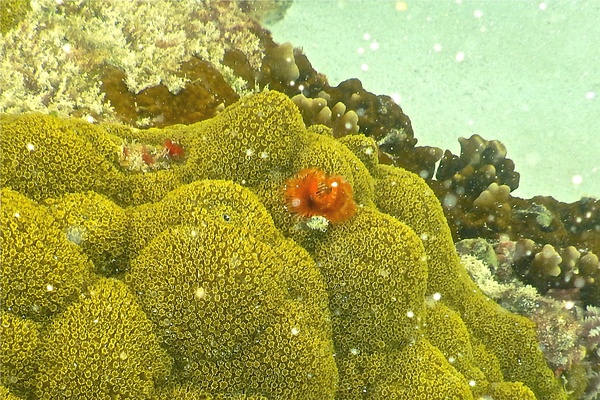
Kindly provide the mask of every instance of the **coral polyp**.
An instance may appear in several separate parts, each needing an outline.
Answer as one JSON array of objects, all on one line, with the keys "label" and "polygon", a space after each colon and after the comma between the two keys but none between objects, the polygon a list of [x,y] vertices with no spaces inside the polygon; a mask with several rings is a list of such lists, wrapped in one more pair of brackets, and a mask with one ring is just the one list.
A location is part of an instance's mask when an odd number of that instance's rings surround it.
[{"label": "coral polyp", "polygon": [[297,175],[286,182],[284,189],[286,206],[289,212],[303,218],[309,218],[315,216],[322,216],[332,223],[340,223],[349,219],[356,213],[356,205],[353,199],[353,191],[351,186],[341,175],[328,175],[323,171],[317,168],[309,168],[301,170]]}]

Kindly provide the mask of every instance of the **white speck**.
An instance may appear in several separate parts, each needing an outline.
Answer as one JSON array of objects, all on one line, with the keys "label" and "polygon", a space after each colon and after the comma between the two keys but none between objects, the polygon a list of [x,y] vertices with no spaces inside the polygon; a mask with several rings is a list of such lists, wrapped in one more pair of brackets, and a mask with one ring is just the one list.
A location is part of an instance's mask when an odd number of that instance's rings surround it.
[{"label": "white speck", "polygon": [[374,151],[373,148],[369,147],[368,147],[364,149],[364,153],[368,156],[372,155]]},{"label": "white speck", "polygon": [[351,347],[350,352],[353,355],[357,355],[359,354],[359,350],[356,348],[352,348]]},{"label": "white speck", "polygon": [[293,336],[297,336],[298,335],[300,330],[296,327],[292,327],[291,332]]},{"label": "white speck", "polygon": [[20,218],[21,216],[19,212],[16,212],[12,215],[16,218]]},{"label": "white speck", "polygon": [[46,286],[46,290],[49,292],[53,291],[54,289],[53,285],[51,284],[47,284]]},{"label": "white speck", "polygon": [[465,57],[465,53],[461,51],[460,50],[457,54],[456,52],[455,60],[456,62],[460,62],[464,61]]},{"label": "white speck", "polygon": [[470,386],[472,387],[476,386],[476,382],[474,380],[470,380],[469,383]]},{"label": "white speck", "polygon": [[543,11],[545,11],[547,8],[547,4],[544,2],[543,2],[539,4],[538,8]]},{"label": "white speck", "polygon": [[192,237],[196,237],[198,233],[197,232],[196,230],[192,230],[190,233],[190,234]]},{"label": "white speck", "polygon": [[387,279],[389,277],[390,273],[391,272],[387,269],[381,268],[377,270],[377,275],[381,276],[382,277]]},{"label": "white speck", "polygon": [[441,298],[441,294],[436,292],[437,293],[434,293],[432,297],[434,299],[432,300],[439,301]]},{"label": "white speck", "polygon": [[457,205],[458,199],[459,198],[455,195],[451,193],[450,193],[443,197],[443,206],[448,209],[450,209]]},{"label": "white speck", "polygon": [[571,310],[575,305],[574,301],[565,301],[564,306],[565,309],[567,310]]},{"label": "white speck", "polygon": [[68,54],[71,53],[72,49],[72,46],[68,43],[67,43],[63,45],[62,48],[63,51]]},{"label": "white speck", "polygon": [[398,11],[405,11],[408,9],[408,5],[406,2],[402,1],[398,1],[395,6],[395,9]]},{"label": "white speck", "polygon": [[585,99],[586,99],[590,100],[595,98],[596,97],[596,93],[592,91],[585,93]]},{"label": "white speck", "polygon": [[251,157],[254,153],[254,150],[250,149],[247,149],[245,152],[245,153],[247,157]]},{"label": "white speck", "polygon": [[479,18],[478,19],[482,17],[483,16],[483,12],[480,10],[475,10],[473,14],[475,18]]},{"label": "white speck", "polygon": [[89,115],[83,118],[89,123],[93,123],[97,122],[95,118],[93,116]]},{"label": "white speck", "polygon": [[369,67],[367,64],[362,64],[360,68],[361,68],[362,71],[368,71]]},{"label": "white speck", "polygon": [[451,356],[448,358],[448,362],[451,363],[451,364],[455,362],[455,358]]},{"label": "white speck", "polygon": [[371,39],[371,35],[369,33],[365,33],[363,36],[364,41],[365,40],[369,40]]},{"label": "white speck", "polygon": [[269,154],[266,152],[264,151],[260,153],[260,157],[263,159],[265,159],[269,158]]},{"label": "white speck", "polygon": [[347,130],[351,130],[353,125],[349,122],[348,122],[344,124],[345,129]]},{"label": "white speck", "polygon": [[364,54],[365,50],[364,48],[360,47],[357,49],[357,53],[360,54]]},{"label": "white speck", "polygon": [[286,62],[291,63],[292,63],[293,59],[292,61],[292,58],[288,57],[286,58]]},{"label": "white speck", "polygon": [[584,287],[586,283],[586,279],[584,277],[580,276],[576,276],[576,277],[573,282],[573,286],[580,289]]},{"label": "white speck", "polygon": [[72,226],[67,227],[66,234],[66,239],[78,245],[85,239],[85,228],[83,227],[78,226],[74,225],[70,225]]},{"label": "white speck", "polygon": [[302,91],[305,89],[304,85],[299,85],[298,88],[301,92]]},{"label": "white speck", "polygon": [[583,181],[583,179],[581,175],[574,175],[572,178],[572,183],[575,185],[580,185]]},{"label": "white speck", "polygon": [[401,95],[397,93],[392,93],[390,96],[392,99],[396,104],[400,104],[401,100]]},{"label": "white speck", "polygon": [[413,318],[414,316],[414,312],[413,312],[409,310],[406,314],[408,318]]},{"label": "white speck", "polygon": [[55,3],[58,5],[62,5],[64,1],[62,0],[55,0]]},{"label": "white speck", "polygon": [[313,216],[306,222],[306,226],[310,229],[325,232],[327,231],[329,225],[329,221],[325,217],[321,216]]},{"label": "white speck", "polygon": [[443,49],[442,48],[441,44],[434,44],[433,49],[435,52],[439,52]]},{"label": "white speck", "polygon": [[202,287],[198,287],[194,292],[194,296],[196,300],[200,300],[205,298],[206,294],[206,290]]},{"label": "white speck", "polygon": [[92,322],[97,324],[99,321],[99,319],[97,318],[93,320],[94,321]]},{"label": "white speck", "polygon": [[335,181],[331,183],[331,186],[335,188],[336,187],[338,186],[338,182],[336,181]]},{"label": "white speck", "polygon": [[302,202],[300,198],[294,198],[290,201],[292,207],[299,207]]},{"label": "white speck", "polygon": [[31,152],[35,151],[35,145],[31,143],[27,143],[26,146],[27,150]]},{"label": "white speck", "polygon": [[427,233],[423,233],[424,234],[421,234],[420,238],[422,238],[420,239],[424,241],[428,240],[428,235]]},{"label": "white speck", "polygon": [[293,80],[289,82],[289,86],[291,86],[291,87],[295,86],[296,82]]},{"label": "white speck", "polygon": [[374,51],[378,49],[379,47],[379,43],[375,41],[373,41],[369,46],[370,49]]}]

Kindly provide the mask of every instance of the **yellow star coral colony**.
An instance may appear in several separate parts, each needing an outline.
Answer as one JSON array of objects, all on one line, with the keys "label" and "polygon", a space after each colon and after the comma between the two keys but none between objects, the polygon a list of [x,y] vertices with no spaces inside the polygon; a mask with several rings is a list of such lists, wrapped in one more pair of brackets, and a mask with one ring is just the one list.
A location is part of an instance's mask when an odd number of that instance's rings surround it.
[{"label": "yellow star coral colony", "polygon": [[[334,139],[329,128],[317,125],[307,129],[294,102],[277,91],[266,91],[242,99],[213,118],[193,125],[143,131],[120,125],[99,125],[42,115],[2,116],[2,209],[1,213],[2,279],[3,396],[46,399],[91,398],[379,399],[567,399],[566,393],[544,362],[531,321],[508,312],[484,296],[461,268],[439,201],[421,178],[403,169],[378,164],[376,142],[359,134]],[[281,188],[289,177],[308,167],[343,176],[353,190],[358,212],[348,220],[319,231],[301,224],[286,210]],[[186,150],[180,159],[163,158],[161,167],[141,171],[122,166],[122,144],[135,142],[158,149],[168,138]]]}]

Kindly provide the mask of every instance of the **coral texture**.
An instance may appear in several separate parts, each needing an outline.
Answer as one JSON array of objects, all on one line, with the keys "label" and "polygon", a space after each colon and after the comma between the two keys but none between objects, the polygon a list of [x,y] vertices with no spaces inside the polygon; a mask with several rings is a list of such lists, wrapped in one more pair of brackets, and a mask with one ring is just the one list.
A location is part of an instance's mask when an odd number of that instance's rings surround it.
[{"label": "coral texture", "polygon": [[[565,400],[567,395],[546,364],[537,342],[532,322],[506,311],[480,293],[461,266],[440,203],[422,178],[403,169],[378,164],[373,155],[374,140],[359,136],[336,140],[327,126],[306,128],[296,105],[285,95],[273,90],[243,98],[210,120],[192,125],[142,131],[118,125],[98,125],[37,115],[2,117],[2,175],[3,199],[2,251],[3,277],[20,276],[32,293],[23,293],[13,281],[2,281],[2,311],[43,322],[34,371],[21,381],[21,387],[33,386],[36,397],[55,397],[65,390],[72,398],[150,397],[174,394],[235,398],[372,399],[471,399],[485,397]],[[309,229],[286,210],[283,189],[285,181],[306,167],[340,175],[352,186],[358,211],[352,218],[321,230]],[[156,147],[168,139],[180,144],[186,152],[181,159],[167,159],[160,168],[133,171],[119,162],[123,149],[133,142]],[[57,284],[40,277],[29,261],[16,257],[31,248],[30,256],[49,260]],[[44,318],[31,311],[31,300],[40,304]],[[57,251],[72,262],[52,258]],[[16,370],[27,371],[25,360]],[[107,254],[98,254],[103,244]]]},{"label": "coral texture", "polygon": [[[259,68],[263,55],[259,38],[251,29],[256,24],[242,13],[236,2],[225,2],[208,0],[196,2],[163,0],[151,1],[72,1],[32,0],[30,12],[19,18],[23,8],[18,1],[2,2],[14,10],[10,13],[7,9],[0,14],[3,20],[10,19],[10,25],[3,24],[3,28],[19,24],[0,38],[0,87],[0,110],[11,114],[30,111],[53,112],[63,116],[73,115],[108,121],[120,120],[145,126],[160,125],[166,121],[179,122],[182,117],[174,108],[180,108],[179,99],[195,111],[187,120],[197,114],[214,116],[215,107],[237,101],[237,94],[248,93],[248,83],[223,62],[226,51],[235,50],[255,71]],[[185,96],[176,100],[170,95],[178,93],[188,88]]]}]

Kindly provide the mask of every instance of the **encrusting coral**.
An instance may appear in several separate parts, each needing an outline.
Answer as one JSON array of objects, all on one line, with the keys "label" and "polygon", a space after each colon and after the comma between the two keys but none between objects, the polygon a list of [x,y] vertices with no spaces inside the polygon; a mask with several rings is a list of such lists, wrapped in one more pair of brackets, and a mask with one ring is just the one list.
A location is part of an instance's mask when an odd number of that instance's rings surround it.
[{"label": "encrusting coral", "polygon": [[[526,317],[535,323],[540,346],[549,365],[564,382],[570,399],[592,399],[599,393],[597,380],[600,354],[598,347],[600,340],[600,313],[597,307],[589,306],[583,309],[567,295],[566,300],[560,299],[560,290],[543,294],[530,285],[523,284],[519,279],[519,272],[512,270],[511,259],[523,256],[525,252],[535,252],[531,241],[516,242],[514,256],[506,252],[512,242],[504,241],[495,246],[499,254],[494,254],[494,247],[483,239],[467,239],[456,244],[462,263],[473,280],[486,295],[495,300],[505,309]],[[565,260],[559,263],[577,261],[579,254],[574,248],[565,252]],[[546,257],[550,259],[561,258],[549,245],[539,258]],[[548,261],[552,268],[556,268],[556,261]]]},{"label": "encrusting coral", "polygon": [[[15,114],[32,111],[85,118],[89,121],[116,121],[140,127],[161,127],[198,122],[211,118],[246,94],[266,88],[277,90],[298,101],[306,125],[320,123],[333,127],[333,137],[353,137],[359,132],[376,141],[375,153],[380,163],[400,166],[423,177],[442,203],[454,240],[478,237],[496,240],[503,234],[514,240],[529,238],[540,246],[551,245],[559,253],[572,246],[578,249],[582,259],[589,253],[600,254],[600,200],[585,198],[571,204],[560,203],[547,196],[527,200],[505,195],[506,187],[513,191],[519,184],[519,175],[503,144],[496,140],[487,140],[477,135],[460,139],[460,156],[431,146],[418,146],[408,117],[391,97],[367,92],[358,79],[349,79],[332,88],[325,75],[315,70],[301,50],[289,43],[275,44],[268,31],[252,18],[265,20],[278,17],[289,5],[289,1],[229,1],[207,0],[199,2],[160,0],[142,3],[99,1],[94,2],[39,0],[27,2],[7,0],[0,11],[2,20],[0,75],[0,111]],[[576,265],[557,276],[545,275],[543,279],[526,279],[543,291],[549,287],[570,290],[572,300],[588,305],[600,305],[599,277]],[[162,156],[160,142],[140,144],[126,140],[121,146],[139,157],[119,156],[123,163],[143,171],[169,168]],[[163,186],[154,201],[175,187],[168,182],[174,173],[156,173],[156,185]],[[132,193],[124,193],[121,202],[127,205],[133,197],[145,198],[137,187]],[[502,189],[494,195],[496,202],[479,207],[489,197],[492,184]],[[327,225],[323,221],[310,220],[305,227],[319,230]]]},{"label": "encrusting coral", "polygon": [[35,321],[44,321],[64,310],[69,303],[78,297],[89,278],[93,265],[77,245],[71,242],[47,210],[21,194],[5,187],[3,181],[1,195],[1,234],[0,239],[2,272],[1,277],[2,289],[0,297],[3,310],[9,311]]},{"label": "encrusting coral", "polygon": [[148,317],[142,311],[130,289],[121,281],[102,278],[81,295],[79,300],[75,302],[49,324],[41,336],[36,365],[38,370],[35,375],[35,399],[61,399],[84,398],[107,399],[115,397],[149,399],[152,395],[155,384],[165,380],[171,369],[172,360],[160,346]]},{"label": "encrusting coral", "polygon": [[[33,374],[34,370],[34,354],[39,345],[39,326],[30,320],[24,319],[10,312],[0,311],[0,317],[1,321],[0,328],[0,337],[2,338],[1,351],[2,357],[0,365],[0,381],[2,385],[20,396],[26,395],[29,388],[32,383],[30,378]],[[0,391],[0,398],[5,399],[2,394]]]},{"label": "encrusting coral", "polygon": [[[372,155],[374,140],[358,135],[339,142],[326,126],[305,127],[298,109],[288,97],[273,90],[246,97],[209,120],[193,125],[143,131],[116,125],[96,125],[38,115],[2,118],[2,125],[3,249],[2,311],[43,323],[34,363],[35,371],[20,381],[22,391],[32,387],[37,398],[69,395],[73,398],[152,397],[177,393],[244,398],[373,399],[472,399],[487,395],[503,400],[518,398],[564,400],[567,395],[545,363],[531,322],[502,309],[478,290],[461,267],[440,203],[422,178],[406,170],[378,164]],[[285,208],[283,184],[300,170],[311,167],[342,176],[352,186],[358,210],[352,218],[321,231],[305,228]],[[118,163],[123,143],[135,142],[156,146],[169,138],[186,150],[182,159],[169,161],[162,170],[133,171]],[[17,256],[29,247],[52,265],[61,302],[40,318],[29,308],[31,299],[44,305],[48,297],[47,281]],[[8,277],[16,276],[35,285],[26,297]],[[76,263],[52,259],[57,249]],[[103,379],[100,369],[122,379]],[[99,219],[86,228],[84,215]],[[106,256],[95,251],[106,240]],[[111,265],[109,254],[121,260]]]}]

